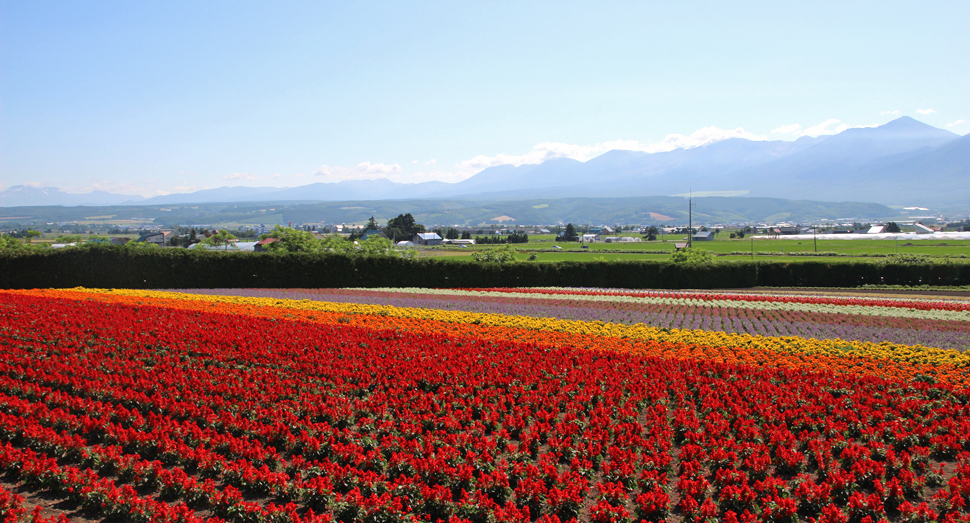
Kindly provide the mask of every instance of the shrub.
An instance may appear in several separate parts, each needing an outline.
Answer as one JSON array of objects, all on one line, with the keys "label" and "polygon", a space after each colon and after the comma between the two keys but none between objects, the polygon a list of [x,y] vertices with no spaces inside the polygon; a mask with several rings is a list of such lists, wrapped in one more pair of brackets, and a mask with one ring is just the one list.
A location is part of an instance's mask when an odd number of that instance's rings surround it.
[{"label": "shrub", "polygon": [[498,263],[502,264],[516,262],[516,256],[515,258],[516,251],[509,245],[498,248],[490,248],[473,253],[472,257],[476,262],[485,263]]},{"label": "shrub", "polygon": [[714,258],[711,253],[702,249],[687,248],[674,252],[670,259],[675,263],[684,264],[707,265],[714,263]]}]

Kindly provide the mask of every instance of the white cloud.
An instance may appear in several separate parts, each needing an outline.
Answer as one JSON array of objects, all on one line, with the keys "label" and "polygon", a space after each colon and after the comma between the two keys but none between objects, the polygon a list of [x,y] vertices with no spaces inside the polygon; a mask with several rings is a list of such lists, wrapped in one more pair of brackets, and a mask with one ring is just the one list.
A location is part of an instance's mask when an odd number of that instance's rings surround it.
[{"label": "white cloud", "polygon": [[960,119],[953,122],[948,123],[946,127],[954,127],[958,125],[965,124],[967,120]]},{"label": "white cloud", "polygon": [[829,119],[814,126],[804,129],[798,124],[783,125],[771,131],[774,134],[789,134],[795,137],[810,136],[816,137],[822,135],[826,135],[837,134],[850,128],[869,128],[878,127],[880,124],[869,124],[854,126],[850,126],[846,124],[841,124],[838,119]]},{"label": "white cloud", "polygon": [[882,116],[887,115],[893,115],[898,114],[901,112],[898,110],[894,110],[890,111],[882,111],[878,114]]},{"label": "white cloud", "polygon": [[401,170],[401,166],[397,164],[372,163],[368,161],[365,161],[352,168],[337,166],[331,166],[323,165],[314,172],[315,175],[323,177],[325,182],[336,182],[346,180],[361,180],[387,178],[392,180],[399,177],[398,174]]},{"label": "white cloud", "polygon": [[615,140],[587,146],[557,142],[546,142],[535,145],[530,152],[520,155],[500,154],[493,156],[479,155],[471,159],[461,162],[456,166],[463,170],[472,170],[477,171],[492,166],[509,164],[517,166],[524,164],[537,164],[555,158],[569,158],[581,161],[586,161],[611,150],[628,150],[652,153],[691,148],[702,146],[731,138],[742,138],[750,140],[765,140],[765,137],[750,133],[741,128],[730,130],[723,130],[713,126],[701,128],[688,136],[680,134],[669,134],[659,143],[643,144],[635,140]]},{"label": "white cloud", "polygon": [[226,175],[221,178],[224,180],[243,180],[256,181],[262,179],[262,177],[254,174],[234,172],[233,174]]},{"label": "white cloud", "polygon": [[351,171],[349,168],[337,166],[329,166],[324,164],[317,169],[313,174],[327,178],[330,182],[329,178],[337,178],[332,181],[338,181],[345,178],[343,177]]},{"label": "white cloud", "polygon": [[774,134],[793,134],[798,135],[801,131],[801,126],[798,124],[791,124],[789,125],[783,125],[771,131]]},{"label": "white cloud", "polygon": [[436,160],[434,159],[430,159],[430,160],[424,163],[424,165],[428,166],[436,164]]},{"label": "white cloud", "polygon": [[272,175],[271,174],[271,178],[278,178],[282,177],[282,174],[277,172]]},{"label": "white cloud", "polygon": [[359,164],[355,167],[356,171],[365,175],[387,175],[400,172],[402,167],[398,164],[387,165],[383,163],[373,163],[366,161]]},{"label": "white cloud", "polygon": [[936,113],[937,111],[933,109],[917,109],[916,112],[920,114],[925,115]]},{"label": "white cloud", "polygon": [[826,135],[837,134],[851,127],[846,124],[840,124],[839,119],[829,119],[814,126],[807,128],[798,135],[801,136],[811,136],[816,137],[822,135]]},{"label": "white cloud", "polygon": [[[324,182],[330,183],[349,180],[387,179],[399,183],[417,183],[430,181],[458,182],[470,176],[475,172],[465,171],[452,172],[439,170],[421,171],[410,173],[403,173],[400,164],[390,164],[363,162],[352,168],[340,166],[323,165],[315,171],[314,175],[322,177]],[[432,161],[426,162],[420,162],[426,165],[431,165],[436,162]]]}]

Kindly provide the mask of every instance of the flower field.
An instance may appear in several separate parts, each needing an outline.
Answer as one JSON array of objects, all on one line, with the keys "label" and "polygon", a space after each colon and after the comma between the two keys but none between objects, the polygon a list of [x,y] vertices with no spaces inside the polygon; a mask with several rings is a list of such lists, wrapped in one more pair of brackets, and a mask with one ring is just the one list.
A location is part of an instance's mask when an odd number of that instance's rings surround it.
[{"label": "flower field", "polygon": [[0,292],[0,470],[0,512],[7,521],[115,520],[119,521],[362,522],[448,521],[454,523],[699,521],[782,522],[970,521],[966,500],[970,494],[970,308],[967,302],[736,294],[547,289],[428,290],[424,289],[201,290],[180,292],[70,289]]}]

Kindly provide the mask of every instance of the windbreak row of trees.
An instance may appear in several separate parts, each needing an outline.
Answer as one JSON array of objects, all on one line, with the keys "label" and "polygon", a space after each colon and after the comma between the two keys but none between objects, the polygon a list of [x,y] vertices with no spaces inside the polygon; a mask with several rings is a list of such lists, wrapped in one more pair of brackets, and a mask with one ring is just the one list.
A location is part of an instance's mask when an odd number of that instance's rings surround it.
[{"label": "windbreak row of trees", "polygon": [[434,230],[441,238],[446,239],[452,240],[459,239],[472,239],[471,231],[460,231],[457,229],[450,227],[442,227]]},{"label": "windbreak row of trees", "polygon": [[79,286],[109,288],[204,288],[239,287],[290,288],[323,287],[460,287],[553,286],[631,288],[725,288],[759,286],[800,287],[855,287],[868,284],[922,285],[965,285],[970,279],[970,264],[946,263],[796,262],[759,261],[710,264],[703,252],[681,254],[683,261],[604,261],[537,263],[520,262],[502,263],[508,254],[498,249],[483,256],[479,263],[371,255],[362,250],[349,254],[338,253],[323,255],[304,252],[274,254],[266,253],[229,253],[191,249],[157,249],[127,250],[117,245],[82,249],[0,252],[0,288],[58,288]]},{"label": "windbreak row of trees", "polygon": [[523,232],[517,232],[517,231],[505,236],[476,236],[475,239],[476,244],[519,244],[528,243],[529,237],[527,233]]}]

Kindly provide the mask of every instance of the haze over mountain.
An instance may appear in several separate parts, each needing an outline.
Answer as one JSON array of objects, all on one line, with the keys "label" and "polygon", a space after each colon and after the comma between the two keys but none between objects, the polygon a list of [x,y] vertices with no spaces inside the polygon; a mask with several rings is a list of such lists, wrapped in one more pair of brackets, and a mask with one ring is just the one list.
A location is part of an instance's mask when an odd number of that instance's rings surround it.
[{"label": "haze over mountain", "polygon": [[25,185],[17,185],[0,192],[0,207],[24,206],[61,205],[69,206],[80,205],[115,205],[135,203],[139,203],[145,200],[143,196],[117,194],[101,191],[95,191],[81,194],[67,193],[57,188],[51,187],[42,188]]},{"label": "haze over mountain", "polygon": [[37,189],[18,185],[0,193],[0,206],[118,204],[122,203],[161,204],[262,201],[329,201],[427,199],[441,198],[511,200],[534,198],[615,197],[674,195],[688,193],[756,196],[837,202],[848,201],[903,205],[954,205],[970,201],[970,138],[924,124],[906,116],[878,127],[849,129],[831,136],[803,137],[793,141],[757,141],[733,138],[698,147],[655,153],[613,150],[585,162],[564,158],[550,159],[541,164],[503,165],[488,168],[458,183],[430,182],[403,185],[386,179],[317,183],[295,188],[249,187],[229,187],[143,199],[99,192],[77,195],[64,193],[55,188]]}]

